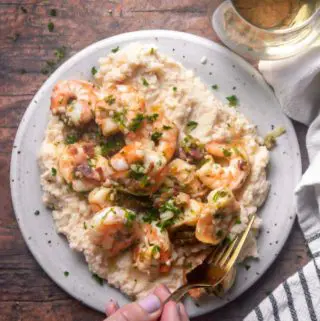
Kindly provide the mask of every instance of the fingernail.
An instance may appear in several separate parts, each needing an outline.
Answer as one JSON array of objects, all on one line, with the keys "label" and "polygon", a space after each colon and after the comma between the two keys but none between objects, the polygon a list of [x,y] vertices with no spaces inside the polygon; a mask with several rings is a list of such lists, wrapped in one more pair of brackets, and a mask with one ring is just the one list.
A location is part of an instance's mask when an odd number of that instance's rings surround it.
[{"label": "fingernail", "polygon": [[139,301],[138,302],[138,303],[146,312],[151,313],[155,312],[156,311],[161,308],[161,303],[159,299],[156,295],[152,294],[151,294]]}]

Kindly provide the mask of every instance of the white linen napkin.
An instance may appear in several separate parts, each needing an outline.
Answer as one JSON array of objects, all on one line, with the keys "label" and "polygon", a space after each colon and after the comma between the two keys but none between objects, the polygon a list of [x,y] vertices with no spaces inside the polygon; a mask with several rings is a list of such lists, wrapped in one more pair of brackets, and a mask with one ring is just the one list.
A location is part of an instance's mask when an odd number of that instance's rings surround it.
[{"label": "white linen napkin", "polygon": [[297,320],[306,321],[310,320],[315,321],[320,320],[320,112],[320,42],[313,45],[308,51],[288,59],[275,61],[261,61],[258,68],[266,80],[273,88],[284,112],[291,118],[310,126],[307,134],[306,143],[310,162],[310,166],[304,174],[295,191],[296,201],[296,209],[299,222],[313,257],[307,265],[281,284],[246,317],[244,321],[265,321],[269,320],[282,321]]}]

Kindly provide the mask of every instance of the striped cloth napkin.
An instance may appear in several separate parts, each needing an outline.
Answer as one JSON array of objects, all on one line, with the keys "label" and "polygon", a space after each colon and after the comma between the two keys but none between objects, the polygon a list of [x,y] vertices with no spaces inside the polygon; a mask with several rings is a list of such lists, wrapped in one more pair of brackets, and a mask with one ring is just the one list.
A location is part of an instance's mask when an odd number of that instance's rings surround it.
[{"label": "striped cloth napkin", "polygon": [[307,265],[281,284],[250,313],[244,320],[249,321],[306,321],[310,320],[315,321],[320,320],[320,43],[318,42],[306,52],[297,56],[288,59],[276,61],[260,61],[259,69],[268,83],[272,86],[284,112],[291,118],[310,126],[307,134],[306,143],[311,164],[303,176],[295,191],[298,220],[313,257]]}]

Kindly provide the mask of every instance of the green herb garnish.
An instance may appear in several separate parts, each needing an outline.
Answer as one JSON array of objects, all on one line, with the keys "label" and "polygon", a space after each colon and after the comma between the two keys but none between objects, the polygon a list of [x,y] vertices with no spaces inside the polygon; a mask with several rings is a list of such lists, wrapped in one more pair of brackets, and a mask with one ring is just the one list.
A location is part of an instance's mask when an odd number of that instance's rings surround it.
[{"label": "green herb garnish", "polygon": [[126,221],[126,225],[129,227],[131,227],[133,222],[136,218],[136,214],[133,212],[129,210],[126,210],[125,215]]},{"label": "green herb garnish", "polygon": [[150,223],[159,219],[159,214],[156,209],[151,208],[150,210],[143,215],[142,220],[147,223]]},{"label": "green herb garnish", "polygon": [[49,22],[47,26],[50,33],[51,32],[54,30],[54,23],[53,22]]},{"label": "green herb garnish", "polygon": [[172,88],[175,93],[177,91],[177,87],[174,87]]},{"label": "green herb garnish", "polygon": [[94,65],[91,69],[91,74],[94,76],[97,72],[96,66],[95,68]]},{"label": "green herb garnish", "polygon": [[147,87],[148,85],[149,87],[149,85],[148,81],[144,78],[142,78],[142,81],[143,85]]},{"label": "green herb garnish", "polygon": [[232,152],[228,149],[223,148],[222,151],[224,156],[226,157],[230,157],[232,154]]},{"label": "green herb garnish", "polygon": [[171,126],[163,125],[163,130],[169,130],[173,128]]},{"label": "green herb garnish", "polygon": [[213,195],[212,200],[213,202],[217,202],[219,199],[224,197],[227,196],[227,192],[223,190],[219,191],[218,191]]},{"label": "green herb garnish", "polygon": [[235,222],[235,224],[241,224],[242,223],[240,218],[237,218]]},{"label": "green herb garnish", "polygon": [[234,107],[238,105],[239,101],[236,95],[232,95],[225,98],[228,100],[229,104],[230,107]]},{"label": "green herb garnish", "polygon": [[87,224],[84,220],[83,225],[83,227],[86,231],[87,227]]},{"label": "green herb garnish", "polygon": [[93,272],[92,276],[95,281],[100,285],[102,286],[103,284],[103,279],[96,274],[94,273]]},{"label": "green herb garnish", "polygon": [[52,176],[56,176],[57,173],[57,169],[55,168],[51,168],[51,174]]},{"label": "green herb garnish", "polygon": [[119,46],[116,47],[111,50],[112,52],[113,53],[117,53],[115,52],[119,51],[120,47],[119,49]]},{"label": "green herb garnish", "polygon": [[151,252],[153,257],[155,257],[159,252],[160,254],[160,247],[157,245],[153,245]]},{"label": "green herb garnish", "polygon": [[153,122],[158,118],[159,114],[155,113],[154,114],[148,115],[145,117],[147,121],[152,122]]},{"label": "green herb garnish", "polygon": [[210,87],[214,90],[217,90],[219,88],[217,84],[213,85]]},{"label": "green herb garnish", "polygon": [[128,127],[128,128],[130,131],[134,131],[134,132],[139,128],[140,128],[144,119],[144,115],[142,114],[137,114],[136,116],[131,122]]},{"label": "green herb garnish", "polygon": [[125,113],[123,112],[114,111],[114,113],[112,119],[118,124],[124,128],[125,128]]},{"label": "green herb garnish", "polygon": [[77,142],[77,137],[74,135],[68,135],[65,140],[65,143],[68,144],[73,144]]},{"label": "green herb garnish", "polygon": [[61,47],[56,49],[54,53],[54,54],[56,57],[58,62],[64,58],[66,53],[66,47],[64,46]]},{"label": "green herb garnish", "polygon": [[67,277],[69,276],[69,272],[68,271],[64,271],[64,276]]},{"label": "green herb garnish", "polygon": [[155,52],[155,49],[153,48],[150,49],[150,53],[152,56]]},{"label": "green herb garnish", "polygon": [[264,144],[268,150],[271,150],[276,144],[276,139],[287,131],[286,130],[284,127],[278,127],[266,135],[264,139]]},{"label": "green herb garnish", "polygon": [[223,236],[223,232],[224,231],[220,230],[216,232],[216,236],[219,238],[221,238]]},{"label": "green herb garnish", "polygon": [[151,138],[152,141],[156,143],[158,143],[163,134],[161,132],[155,131],[157,132],[152,133]]},{"label": "green herb garnish", "polygon": [[188,132],[190,132],[195,129],[198,125],[198,123],[194,121],[189,121],[187,124],[187,128]]},{"label": "green herb garnish", "polygon": [[105,101],[110,105],[114,104],[116,100],[114,96],[112,95],[108,95],[106,99],[105,97]]}]

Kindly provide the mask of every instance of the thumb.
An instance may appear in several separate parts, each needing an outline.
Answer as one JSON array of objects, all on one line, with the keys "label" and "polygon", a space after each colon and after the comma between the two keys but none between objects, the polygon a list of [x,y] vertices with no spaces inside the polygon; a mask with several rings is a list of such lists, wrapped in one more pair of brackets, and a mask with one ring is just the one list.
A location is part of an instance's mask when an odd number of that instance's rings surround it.
[{"label": "thumb", "polygon": [[149,294],[148,296],[138,301],[124,306],[118,310],[108,318],[107,317],[106,321],[153,321],[158,319],[161,313],[162,308],[160,298],[154,294]]}]

